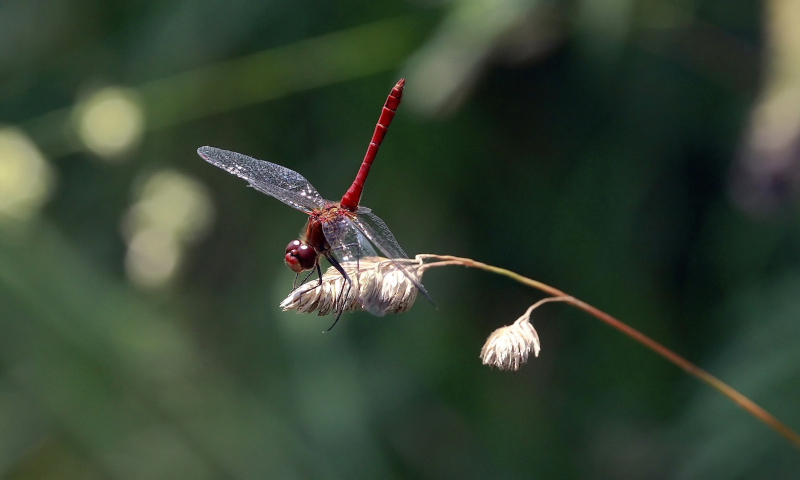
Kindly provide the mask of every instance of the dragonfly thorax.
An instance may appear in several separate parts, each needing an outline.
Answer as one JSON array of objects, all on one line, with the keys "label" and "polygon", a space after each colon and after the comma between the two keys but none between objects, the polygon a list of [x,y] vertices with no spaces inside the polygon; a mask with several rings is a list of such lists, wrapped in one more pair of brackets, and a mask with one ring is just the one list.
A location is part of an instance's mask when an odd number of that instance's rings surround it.
[{"label": "dragonfly thorax", "polygon": [[298,273],[313,269],[317,263],[317,254],[315,249],[309,245],[299,240],[294,240],[286,246],[285,262],[290,269],[296,273]]}]

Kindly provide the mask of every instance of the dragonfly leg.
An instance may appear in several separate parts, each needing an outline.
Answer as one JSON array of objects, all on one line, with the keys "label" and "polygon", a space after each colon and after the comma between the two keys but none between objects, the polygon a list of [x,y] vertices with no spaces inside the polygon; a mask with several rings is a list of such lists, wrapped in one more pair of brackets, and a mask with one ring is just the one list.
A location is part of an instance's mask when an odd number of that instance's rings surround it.
[{"label": "dragonfly leg", "polygon": [[[297,280],[299,273],[295,276],[295,282],[293,285],[293,292],[300,287],[306,286],[307,288],[300,293],[301,296],[317,288],[321,288],[323,284],[322,281],[322,275],[320,265],[318,260],[315,267],[307,274],[299,285],[297,285]],[[308,287],[306,282],[308,279],[315,271],[318,275],[319,282],[314,286]]]},{"label": "dragonfly leg", "polygon": [[343,310],[339,310],[337,314],[333,323],[327,330],[323,331],[323,333],[327,333],[331,331],[338,322],[343,312]]},{"label": "dragonfly leg", "polygon": [[[315,270],[312,269],[303,279],[298,286],[297,281],[297,277],[298,279],[300,273],[296,274],[295,280],[293,284],[293,290],[294,290],[300,286],[304,285],[311,275],[312,276],[314,272],[315,274]],[[319,273],[319,267],[317,264],[317,273]],[[320,275],[320,286],[321,284],[321,273]]]},{"label": "dragonfly leg", "polygon": [[337,296],[336,305],[337,314],[333,324],[326,330],[322,333],[328,333],[338,322],[346,306],[347,295],[349,295],[350,291],[353,287],[353,283],[351,278],[347,274],[336,259],[331,256],[327,256],[327,258],[337,271],[342,275],[345,280],[346,284]]}]

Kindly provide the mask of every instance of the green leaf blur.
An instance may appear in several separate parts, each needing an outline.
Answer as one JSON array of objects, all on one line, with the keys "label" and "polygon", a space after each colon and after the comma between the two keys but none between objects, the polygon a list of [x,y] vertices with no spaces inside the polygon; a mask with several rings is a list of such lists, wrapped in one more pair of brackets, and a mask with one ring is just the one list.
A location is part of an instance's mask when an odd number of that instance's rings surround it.
[{"label": "green leaf blur", "polygon": [[473,479],[496,478],[797,478],[800,454],[779,436],[701,383],[593,319],[564,305],[548,304],[532,314],[543,351],[514,374],[488,369],[477,356],[491,331],[512,322],[542,295],[486,273],[456,268],[434,269],[424,279],[437,307],[420,300],[409,313],[377,319],[366,313],[349,313],[325,336],[333,318],[280,312],[278,305],[291,289],[293,275],[283,264],[284,247],[299,233],[306,217],[198,158],[196,148],[209,145],[272,161],[302,173],[326,198],[339,199],[357,172],[385,97],[400,76],[407,78],[405,96],[371,172],[362,201],[384,219],[407,252],[460,255],[507,268],[558,287],[634,326],[735,387],[797,431],[800,427],[800,224],[796,204],[800,157],[800,6],[793,0],[706,2],[700,0],[352,2],[6,0],[0,4],[0,477],[9,479],[402,478]]}]

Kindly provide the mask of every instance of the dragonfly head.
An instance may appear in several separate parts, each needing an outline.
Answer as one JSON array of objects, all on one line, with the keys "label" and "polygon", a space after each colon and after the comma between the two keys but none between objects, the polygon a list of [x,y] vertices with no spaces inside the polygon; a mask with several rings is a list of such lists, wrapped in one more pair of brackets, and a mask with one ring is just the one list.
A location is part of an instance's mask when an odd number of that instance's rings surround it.
[{"label": "dragonfly head", "polygon": [[290,269],[296,273],[298,273],[313,269],[317,263],[317,254],[314,248],[299,240],[294,240],[287,245],[286,249],[285,262]]}]

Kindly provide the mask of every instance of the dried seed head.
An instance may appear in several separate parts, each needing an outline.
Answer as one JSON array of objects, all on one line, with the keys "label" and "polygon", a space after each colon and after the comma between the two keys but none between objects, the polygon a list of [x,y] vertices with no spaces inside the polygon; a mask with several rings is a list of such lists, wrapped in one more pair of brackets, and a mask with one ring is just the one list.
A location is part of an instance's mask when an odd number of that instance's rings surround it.
[{"label": "dried seed head", "polygon": [[512,325],[499,328],[490,335],[481,351],[482,364],[493,366],[503,370],[518,370],[520,366],[526,362],[532,349],[535,357],[539,355],[540,347],[539,337],[529,320],[530,309]]},{"label": "dried seed head", "polygon": [[284,311],[295,310],[299,313],[311,313],[316,311],[320,316],[341,311],[350,311],[365,310],[379,316],[389,313],[401,313],[410,309],[416,299],[418,289],[414,282],[419,283],[422,273],[419,268],[420,262],[408,259],[398,259],[393,261],[380,257],[361,258],[358,262],[341,262],[341,266],[353,282],[352,288],[342,275],[332,266],[323,275],[321,284],[315,280],[300,286],[281,302],[280,306]]},{"label": "dried seed head", "polygon": [[[342,310],[352,311],[360,309],[353,290],[346,288],[346,282],[342,276],[332,268],[324,276],[321,284],[317,281],[312,281],[304,284],[293,290],[286,299],[281,302],[280,306],[284,311],[295,310],[299,313],[311,313],[316,311],[321,316]],[[344,304],[344,308],[336,308],[340,304]]]}]

